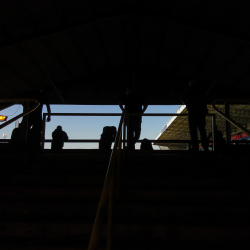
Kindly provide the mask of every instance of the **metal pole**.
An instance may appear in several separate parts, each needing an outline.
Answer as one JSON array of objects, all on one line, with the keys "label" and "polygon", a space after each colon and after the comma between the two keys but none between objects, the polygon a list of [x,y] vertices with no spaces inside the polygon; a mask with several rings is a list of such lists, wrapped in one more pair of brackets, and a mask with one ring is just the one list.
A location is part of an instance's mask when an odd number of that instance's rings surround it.
[{"label": "metal pole", "polygon": [[47,113],[43,113],[43,119],[42,134],[42,149],[44,149],[45,141],[45,133],[46,123],[46,119]]},{"label": "metal pole", "polygon": [[217,143],[215,130],[216,122],[216,117],[214,114],[212,117],[212,135],[213,147],[213,151],[216,151],[217,149]]},{"label": "metal pole", "polygon": [[120,179],[121,163],[121,149],[122,143],[121,138],[122,140],[122,134],[119,139],[120,140],[118,146],[119,147],[118,150],[117,164],[116,183],[116,199],[119,199],[120,189]]},{"label": "metal pole", "polygon": [[[28,115],[26,115],[27,116],[24,116],[22,121],[23,125],[24,123],[23,128],[24,129],[23,132],[24,138],[23,136],[24,144],[27,145],[28,143],[28,128],[29,130],[28,125]],[[23,106],[23,112],[27,112],[29,109],[29,102],[26,102],[22,104]]]},{"label": "metal pole", "polygon": [[[230,121],[229,123],[226,119],[226,142],[228,146],[231,144],[231,130]],[[225,115],[230,118],[230,108],[229,103],[225,102]]]},{"label": "metal pole", "polygon": [[108,217],[107,234],[107,250],[111,250],[112,244],[112,236],[113,218],[113,202],[114,184],[114,175],[115,169],[112,169],[112,173],[110,182],[109,195],[108,213]]},{"label": "metal pole", "polygon": [[127,118],[127,147],[129,151],[130,148],[128,147],[131,147],[130,142],[131,144],[130,139],[131,139],[130,136],[130,132],[129,119],[130,117],[128,113]]},{"label": "metal pole", "polygon": [[124,117],[123,126],[123,165],[125,162],[125,147],[126,133],[126,126],[125,122],[126,116]]}]

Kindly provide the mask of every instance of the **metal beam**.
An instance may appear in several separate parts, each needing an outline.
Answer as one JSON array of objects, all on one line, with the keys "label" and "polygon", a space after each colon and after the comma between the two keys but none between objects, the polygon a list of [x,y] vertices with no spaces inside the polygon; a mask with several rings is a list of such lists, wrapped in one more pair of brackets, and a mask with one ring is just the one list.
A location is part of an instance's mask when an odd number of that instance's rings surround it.
[{"label": "metal beam", "polygon": [[[94,13],[89,17],[82,18],[82,20],[72,21],[66,24],[64,23],[56,25],[47,29],[41,30],[37,33],[20,36],[16,39],[11,42],[1,42],[0,49],[17,45],[23,43],[60,33],[70,31],[68,30],[76,29],[81,27],[108,20],[115,19],[127,16],[131,16],[131,9],[133,5],[132,5],[127,5],[122,8],[115,8],[98,13]],[[204,31],[209,33],[218,35],[232,39],[238,40],[250,43],[250,38],[249,34],[241,33],[228,28],[224,26],[212,25],[208,23],[204,23],[198,22],[194,20],[183,18],[179,16],[166,15],[165,12],[157,11],[151,9],[151,8],[141,5],[136,8],[135,12],[137,16],[156,18],[162,19],[168,22],[174,23],[182,26]]]},{"label": "metal beam", "polygon": [[209,87],[208,91],[207,89],[207,95],[210,91],[214,86],[217,82],[217,81],[219,78],[227,68],[228,68],[233,64],[235,60],[243,54],[244,54],[246,49],[248,49],[249,46],[247,45],[242,49],[241,49],[240,53],[239,53],[231,59],[230,59],[228,63],[226,63],[222,69],[222,70],[219,71],[214,78],[214,79]]},{"label": "metal beam", "polygon": [[[74,30],[70,30],[69,33],[70,33],[70,37],[72,41],[75,45],[77,49],[79,52],[81,58],[87,69],[89,73],[92,73],[92,69],[90,67],[89,63],[84,55],[80,45],[76,38]],[[53,0],[54,3],[59,10],[60,10],[62,17],[63,22],[67,25],[69,24],[68,16],[65,10],[62,6],[63,5],[59,4],[57,0]]]},{"label": "metal beam", "polygon": [[193,30],[191,29],[190,29],[185,39],[183,39],[184,43],[184,46],[182,47],[180,56],[178,58],[177,62],[175,64],[173,71],[173,73],[176,73],[179,65],[180,65],[181,62],[184,57],[185,53],[190,42],[190,40],[193,34]]},{"label": "metal beam", "polygon": [[44,39],[46,38],[42,38],[42,40],[45,45],[51,52],[54,56],[60,63],[69,76],[70,76],[71,80],[74,80],[74,78],[73,74],[72,74],[67,66],[59,55],[56,51],[55,48],[53,48],[52,44],[47,40]]},{"label": "metal beam", "polygon": [[26,85],[30,87],[34,87],[34,85],[29,81],[21,74],[15,70],[12,66],[9,65],[5,62],[0,61],[0,63],[2,66],[7,68],[11,71],[26,83]]}]

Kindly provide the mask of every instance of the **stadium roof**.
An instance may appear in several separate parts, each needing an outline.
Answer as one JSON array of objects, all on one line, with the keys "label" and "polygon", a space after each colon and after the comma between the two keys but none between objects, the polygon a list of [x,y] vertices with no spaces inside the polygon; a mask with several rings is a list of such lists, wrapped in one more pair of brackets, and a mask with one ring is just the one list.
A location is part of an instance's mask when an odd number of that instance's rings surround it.
[{"label": "stadium roof", "polygon": [[[169,147],[174,146],[185,147],[187,146],[183,144],[171,143],[160,143],[160,139],[161,140],[190,140],[188,120],[187,116],[173,116],[164,126],[159,133],[156,140],[159,140],[159,142],[154,143],[154,145],[164,146]],[[244,127],[248,129],[250,128],[250,106],[241,104],[239,105],[230,105],[230,117]],[[216,121],[217,127],[223,134],[226,138],[226,123],[224,118],[219,115],[212,109],[211,105],[208,105],[208,109],[210,114],[216,114]],[[212,130],[212,118],[207,116],[206,121],[206,130],[208,135]],[[182,105],[177,112],[178,113],[187,114],[188,112],[185,105]],[[232,125],[231,126],[231,135],[241,132],[242,131]],[[225,105],[216,105],[216,107],[224,113],[225,113]]]},{"label": "stadium roof", "polygon": [[120,95],[124,93],[125,88],[128,83],[133,83],[137,89],[148,99],[148,103],[152,105],[161,104],[180,104],[180,96],[190,78],[197,77],[207,90],[212,83],[214,85],[210,94],[211,98],[227,96],[234,97],[250,96],[250,46],[250,1],[242,0],[217,0],[203,1],[191,0],[165,1],[159,0],[139,1],[95,0],[97,1],[77,0],[9,0],[0,2],[0,98],[8,98],[21,97],[27,93],[32,92],[39,86],[43,86],[52,104],[93,104],[102,105],[117,104]]}]

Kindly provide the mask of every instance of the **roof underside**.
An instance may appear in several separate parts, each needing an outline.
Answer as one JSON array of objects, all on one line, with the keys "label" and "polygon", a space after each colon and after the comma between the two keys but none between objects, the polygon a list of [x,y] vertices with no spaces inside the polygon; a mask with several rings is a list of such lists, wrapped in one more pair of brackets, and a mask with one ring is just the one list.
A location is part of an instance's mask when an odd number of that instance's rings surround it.
[{"label": "roof underside", "polygon": [[160,0],[138,1],[97,0],[93,1],[87,0],[9,0],[0,2],[0,98],[11,98],[24,96],[27,92],[31,92],[42,85],[52,104],[88,104],[105,105],[116,104],[128,84],[133,84],[146,98],[151,105],[180,104],[180,96],[186,86],[188,79],[195,77],[199,78],[204,87],[208,89],[210,85],[214,84],[210,94],[211,98],[226,96],[235,97],[244,97],[250,95],[250,1],[244,0],[214,0],[206,1],[192,0],[164,1]]}]

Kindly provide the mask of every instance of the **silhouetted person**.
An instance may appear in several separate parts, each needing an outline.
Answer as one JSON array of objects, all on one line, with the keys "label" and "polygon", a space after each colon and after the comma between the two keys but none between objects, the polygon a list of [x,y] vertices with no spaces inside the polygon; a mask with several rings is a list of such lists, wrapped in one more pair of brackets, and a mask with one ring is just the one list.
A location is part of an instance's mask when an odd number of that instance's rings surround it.
[{"label": "silhouetted person", "polygon": [[13,129],[11,136],[11,138],[9,144],[11,150],[20,151],[21,151],[26,148],[25,141],[25,130],[24,132],[25,127],[24,123],[21,122],[19,125],[19,127]]},{"label": "silhouetted person", "polygon": [[63,148],[64,144],[64,142],[68,141],[68,136],[66,132],[62,130],[62,127],[61,126],[57,126],[57,127],[52,133],[52,138],[51,149],[56,150],[61,150]]},{"label": "silhouetted person", "polygon": [[188,117],[189,127],[191,139],[192,151],[199,151],[199,145],[198,141],[197,128],[199,129],[202,145],[204,151],[208,151],[208,146],[209,146],[205,128],[206,124],[206,116],[208,112],[206,100],[206,94],[204,90],[200,85],[199,87],[199,82],[195,79],[193,79],[189,81],[189,87],[184,93],[182,96],[182,102],[186,105],[188,112]]},{"label": "silhouetted person", "polygon": [[112,126],[105,126],[103,129],[103,134],[102,132],[99,144],[99,149],[104,150],[110,150],[113,142],[115,141],[116,134],[117,132],[116,127]]},{"label": "silhouetted person", "polygon": [[[147,108],[148,105],[145,99],[141,96],[136,93],[135,92],[133,87],[128,85],[127,89],[126,94],[118,103],[122,111],[124,111],[127,113],[139,113],[143,114]],[[141,132],[141,125],[142,117],[140,116],[130,116],[129,119],[129,125],[129,132],[128,136],[129,142],[128,148],[131,150],[135,150],[135,143],[139,140]],[[123,106],[124,104],[125,108]]]},{"label": "silhouetted person", "polygon": [[[216,145],[218,150],[221,151],[225,150],[226,148],[226,142],[224,138],[223,139],[223,135],[222,132],[218,130],[217,125],[215,125],[215,132],[214,130],[216,137],[215,135],[216,141]],[[209,141],[211,137],[212,139],[212,132],[210,132],[210,134],[208,135],[208,139]]]},{"label": "silhouetted person", "polygon": [[151,152],[149,151],[153,151],[153,147],[152,144],[148,139],[144,138],[141,143],[140,149],[144,151]]},{"label": "silhouetted person", "polygon": [[[51,119],[50,116],[51,111],[50,106],[46,97],[42,92],[42,88],[41,87],[40,91],[35,93],[32,97],[39,100],[40,104],[35,110],[28,115],[28,144],[34,148],[36,149],[40,149],[41,136],[42,128],[42,113],[43,105],[45,104],[47,108],[48,117],[47,118],[47,122],[50,122]],[[35,103],[30,101],[29,106],[31,107],[35,105]]]}]

